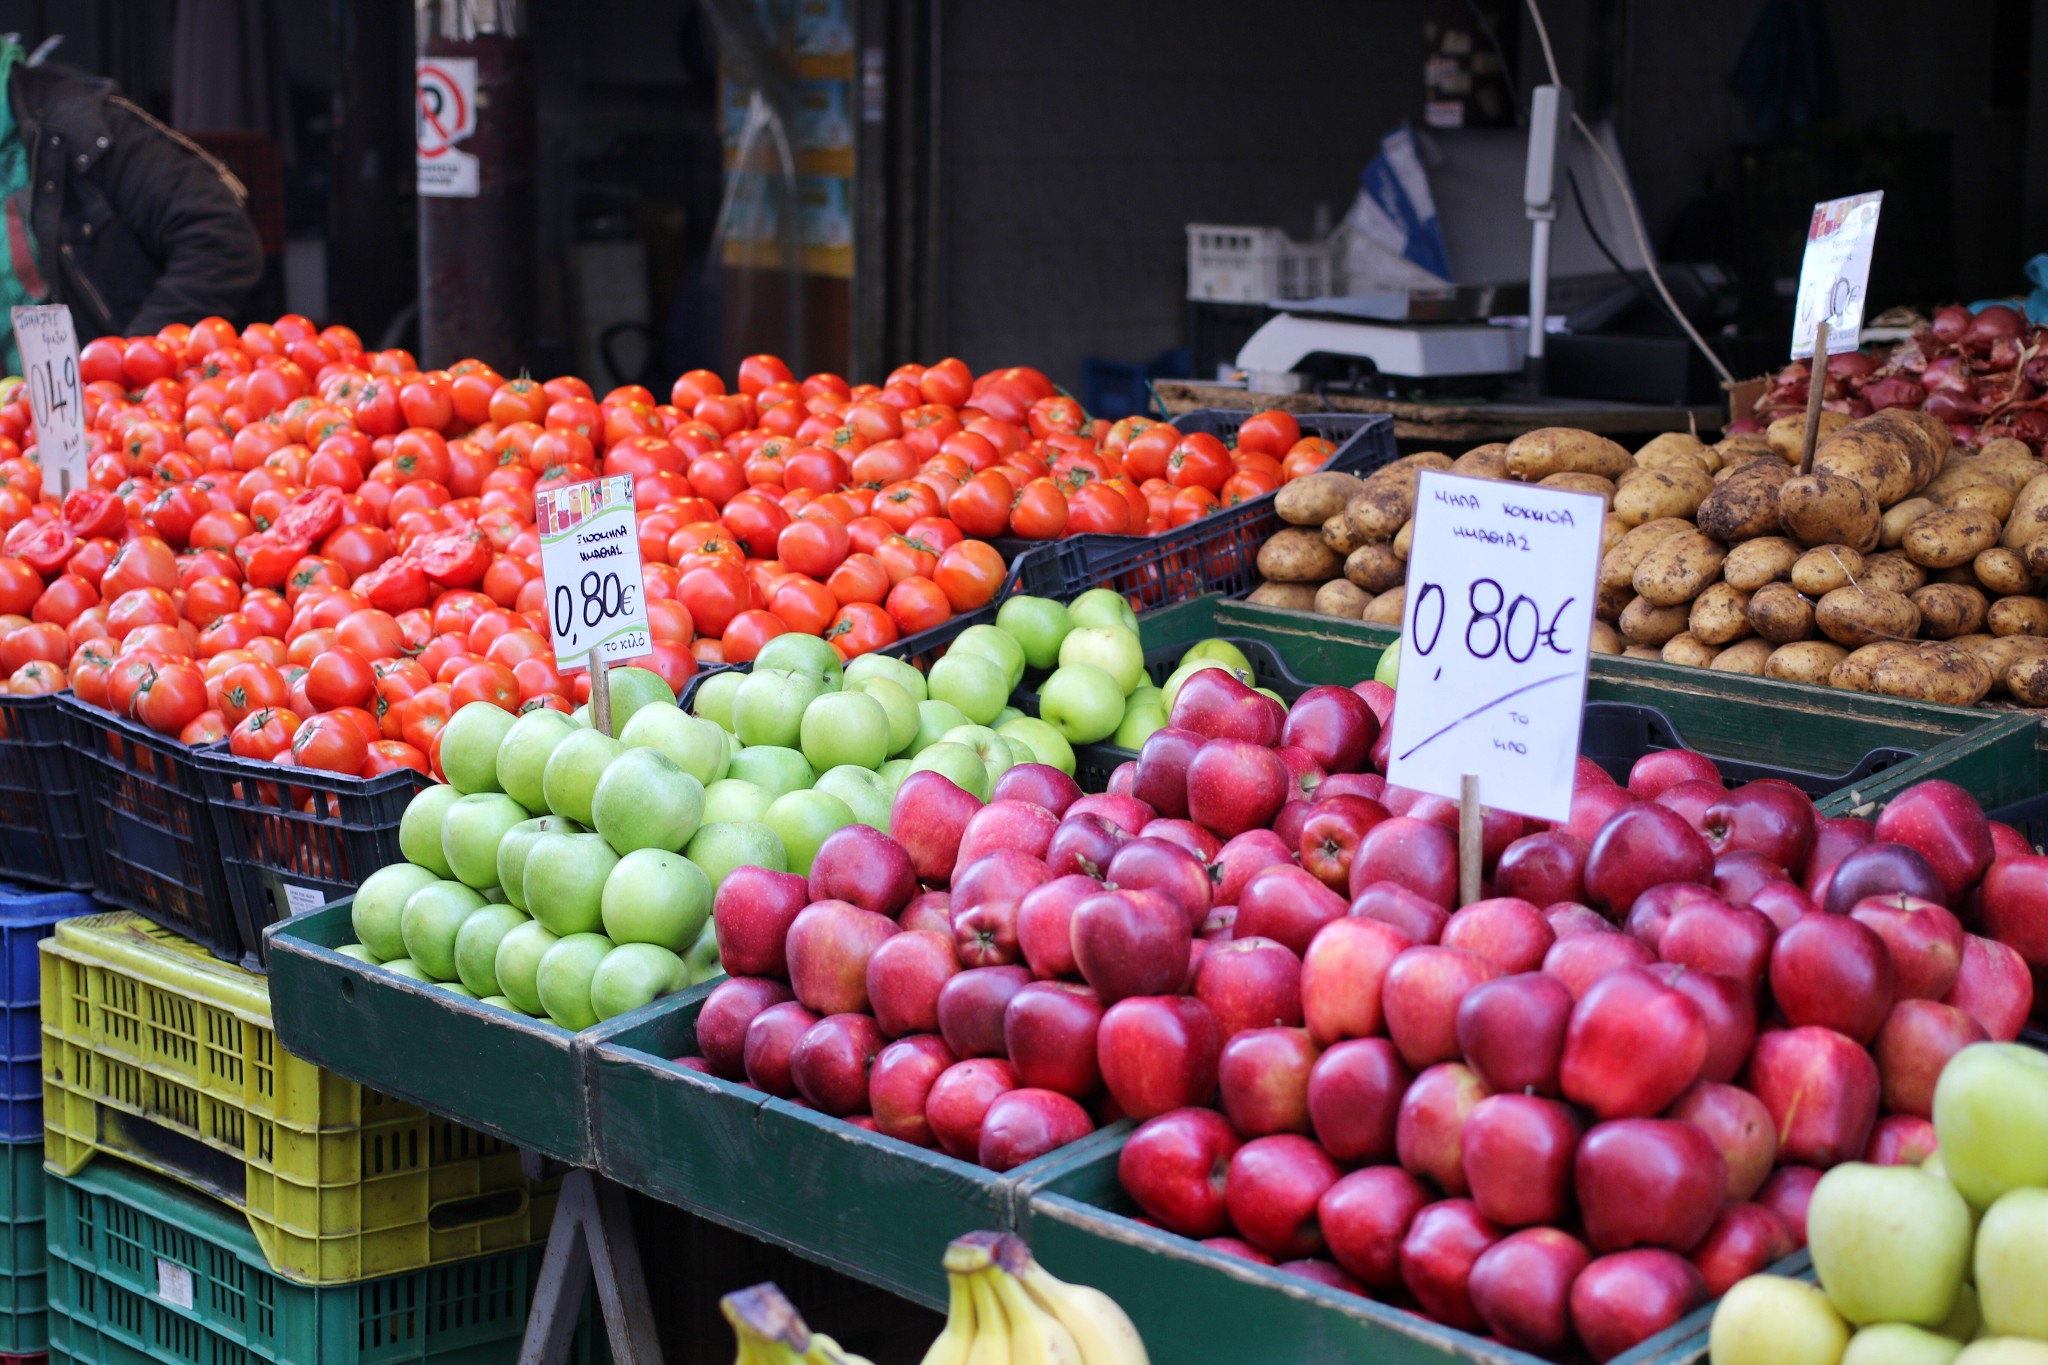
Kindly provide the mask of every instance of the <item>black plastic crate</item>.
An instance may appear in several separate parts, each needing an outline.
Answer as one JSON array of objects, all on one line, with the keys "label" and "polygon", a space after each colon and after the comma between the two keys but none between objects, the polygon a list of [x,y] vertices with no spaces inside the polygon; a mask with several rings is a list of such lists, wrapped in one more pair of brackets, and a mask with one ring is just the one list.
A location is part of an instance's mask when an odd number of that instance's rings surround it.
[{"label": "black plastic crate", "polygon": [[200,763],[234,914],[243,964],[260,970],[265,961],[263,931],[269,924],[352,895],[359,883],[381,867],[404,859],[399,846],[399,826],[408,803],[433,779],[411,769],[399,769],[371,778],[275,764],[236,756],[222,748],[201,755]]},{"label": "black plastic crate", "polygon": [[[240,961],[243,951],[201,766],[206,753],[67,694],[59,694],[58,723],[71,753],[95,894],[109,904],[130,910],[202,945],[223,961]],[[205,747],[225,751],[224,744]]]},{"label": "black plastic crate", "polygon": [[[1153,536],[1087,534],[1040,542],[1001,539],[996,543],[1008,553],[1018,546],[1036,546],[1036,551],[1021,559],[1024,592],[1067,600],[1090,588],[1109,587],[1123,594],[1141,613],[1213,592],[1244,597],[1260,583],[1255,560],[1261,544],[1286,525],[1277,514],[1274,494],[1267,494]],[[1381,414],[1296,414],[1304,435],[1321,435],[1339,445],[1323,470],[1366,475],[1398,458],[1392,418]],[[1172,421],[1183,433],[1208,432],[1228,442],[1250,413],[1199,408]]]},{"label": "black plastic crate", "polygon": [[30,696],[0,696],[0,875],[41,885],[70,890],[86,890],[94,884],[78,790],[78,778],[58,715],[59,693]]}]

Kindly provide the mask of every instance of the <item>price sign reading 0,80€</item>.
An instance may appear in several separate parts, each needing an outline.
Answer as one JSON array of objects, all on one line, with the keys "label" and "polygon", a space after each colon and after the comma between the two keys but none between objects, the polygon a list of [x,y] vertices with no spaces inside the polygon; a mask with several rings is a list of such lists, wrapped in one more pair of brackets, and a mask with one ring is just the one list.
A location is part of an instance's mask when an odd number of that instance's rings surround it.
[{"label": "price sign reading 0,80\u20ac", "polygon": [[535,498],[550,635],[559,668],[566,672],[585,667],[594,648],[606,662],[645,655],[651,651],[651,635],[643,583],[632,476],[621,475],[543,491]]},{"label": "price sign reading 0,80\u20ac", "polygon": [[85,486],[88,472],[85,426],[76,337],[70,312],[64,304],[14,307],[10,315],[21,358],[37,440],[38,458],[45,475],[45,486],[54,494]]},{"label": "price sign reading 0,80\u20ac", "polygon": [[1482,804],[1544,820],[1568,818],[1580,735],[1604,512],[1597,497],[1425,471],[1418,482],[1388,774],[1389,783],[1458,800],[1464,775],[1476,775]]}]

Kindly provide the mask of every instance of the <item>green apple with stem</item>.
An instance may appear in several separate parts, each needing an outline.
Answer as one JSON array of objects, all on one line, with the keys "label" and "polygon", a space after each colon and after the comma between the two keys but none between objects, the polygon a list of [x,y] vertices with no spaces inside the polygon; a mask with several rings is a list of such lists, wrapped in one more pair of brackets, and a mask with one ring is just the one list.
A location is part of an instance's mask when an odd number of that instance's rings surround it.
[{"label": "green apple with stem", "polygon": [[1712,1365],[1839,1365],[1852,1333],[1823,1290],[1806,1281],[1759,1273],[1738,1281],[1722,1298],[1711,1320],[1709,1350]]},{"label": "green apple with stem", "polygon": [[544,769],[543,786],[547,811],[567,817],[586,827],[593,824],[592,804],[596,786],[606,766],[626,750],[619,741],[596,730],[580,729],[556,746]]},{"label": "green apple with stem", "polygon": [[601,923],[600,903],[604,884],[620,857],[599,833],[548,833],[537,840],[528,855],[524,873],[524,889],[530,914],[553,932],[563,936],[595,930]]},{"label": "green apple with stem", "polygon": [[642,667],[624,665],[610,668],[607,673],[612,731],[616,737],[644,708],[656,706],[675,708],[677,700],[675,692],[659,674]]},{"label": "green apple with stem", "polygon": [[1150,695],[1136,694],[1127,702],[1123,716],[1110,741],[1120,747],[1135,750],[1141,748],[1150,735],[1167,725],[1167,713],[1163,701],[1163,694],[1155,690]]},{"label": "green apple with stem", "polygon": [[495,756],[495,767],[498,786],[531,812],[545,812],[548,808],[544,792],[544,775],[547,762],[557,747],[579,728],[566,716],[553,710],[537,709],[516,718],[500,743]]},{"label": "green apple with stem", "polygon": [[1814,1188],[1808,1213],[1809,1248],[1818,1281],[1842,1316],[1855,1325],[1892,1321],[1932,1327],[1944,1322],[1954,1307],[1957,1290],[1970,1266],[1971,1216],[1962,1196],[1946,1181],[1915,1166],[1879,1166],[1852,1161],[1831,1168]]},{"label": "green apple with stem", "polygon": [[710,916],[714,888],[703,870],[678,853],[656,848],[644,848],[625,854],[607,877],[601,896],[602,931],[616,943],[648,943],[680,953],[698,938]]},{"label": "green apple with stem", "polygon": [[815,677],[788,670],[756,668],[736,692],[733,707],[734,732],[748,748],[759,746],[795,747],[799,741],[803,713],[812,700],[825,693]]},{"label": "green apple with stem", "polygon": [[750,781],[725,777],[706,786],[702,823],[733,823],[757,820],[775,797]]},{"label": "green apple with stem", "polygon": [[494,964],[494,972],[500,984],[502,994],[512,1002],[514,1008],[527,1015],[538,1016],[543,1013],[536,985],[539,964],[546,953],[560,938],[538,921],[529,921],[508,931],[500,941]]},{"label": "green apple with stem", "polygon": [[761,745],[742,748],[734,757],[730,770],[730,778],[751,783],[773,798],[797,790],[807,789],[815,780],[815,772],[810,763],[799,750],[780,746]]},{"label": "green apple with stem", "polygon": [[711,721],[684,712],[674,707],[648,707],[640,711],[618,733],[618,738],[628,749],[643,748],[659,751],[705,787],[727,775],[732,755],[727,732]]},{"label": "green apple with stem", "polygon": [[916,739],[919,723],[918,702],[892,677],[872,676],[848,683],[847,691],[869,697],[881,707],[886,719],[888,748],[884,758],[903,752]]},{"label": "green apple with stem", "polygon": [[1117,682],[1121,696],[1128,696],[1146,677],[1143,650],[1136,631],[1117,626],[1081,627],[1070,633],[1062,645],[1059,658],[1060,665],[1089,664],[1102,670]]},{"label": "green apple with stem", "polygon": [[704,789],[697,779],[660,751],[649,748],[630,748],[606,768],[593,798],[594,825],[615,851],[624,854],[643,849],[682,850],[703,819]]},{"label": "green apple with stem", "polygon": [[989,799],[991,784],[987,768],[977,750],[958,742],[942,740],[923,749],[910,760],[909,772],[934,771],[946,777],[984,803]]},{"label": "green apple with stem", "polygon": [[849,764],[828,769],[818,777],[813,789],[833,796],[844,802],[857,821],[887,833],[893,800],[893,792],[876,770]]},{"label": "green apple with stem", "polygon": [[1216,637],[1210,637],[1190,647],[1181,657],[1177,664],[1183,664],[1200,659],[1214,659],[1223,663],[1241,676],[1251,676],[1255,671],[1251,662],[1240,647],[1230,641]]},{"label": "green apple with stem", "polygon": [[802,752],[813,769],[820,772],[845,764],[874,768],[891,756],[891,718],[880,702],[861,691],[837,691],[817,697],[806,708],[801,719],[800,742]]},{"label": "green apple with stem", "polygon": [[502,940],[513,929],[532,920],[527,914],[508,905],[487,905],[478,909],[464,920],[455,937],[453,956],[455,975],[468,989],[480,998],[500,994],[496,971],[496,956]]},{"label": "green apple with stem", "polygon": [[1021,683],[1027,664],[1024,649],[1014,636],[996,625],[980,624],[965,629],[948,647],[948,655],[972,654],[987,658],[1002,669],[1007,680],[1007,690],[1013,690]]},{"label": "green apple with stem", "polygon": [[351,909],[351,925],[356,937],[379,960],[406,956],[402,935],[401,917],[405,904],[415,892],[442,881],[431,869],[402,861],[388,865],[371,874],[358,887]]},{"label": "green apple with stem", "polygon": [[832,832],[856,822],[852,810],[837,797],[812,789],[789,793],[776,799],[762,817],[763,821],[779,838],[786,853],[790,872],[808,876],[817,849]]},{"label": "green apple with stem", "polygon": [[944,737],[944,742],[961,744],[974,751],[983,763],[991,791],[996,780],[1018,761],[1015,751],[1007,739],[992,729],[984,726],[969,725],[955,728]]},{"label": "green apple with stem", "polygon": [[1003,602],[998,610],[996,625],[1017,640],[1030,668],[1045,670],[1056,665],[1061,644],[1074,624],[1067,606],[1055,600],[1029,595],[1014,595]]},{"label": "green apple with stem", "polygon": [[610,940],[599,932],[568,934],[550,948],[541,961],[536,976],[536,986],[542,1007],[548,1017],[560,1026],[572,1030],[580,1030],[600,1022],[591,1001],[591,981],[601,961],[614,947]]},{"label": "green apple with stem", "polygon": [[1095,743],[1113,734],[1123,718],[1125,693],[1115,678],[1090,663],[1061,664],[1040,686],[1040,717],[1071,744]]},{"label": "green apple with stem", "polygon": [[1130,604],[1121,594],[1106,588],[1097,588],[1081,593],[1068,608],[1069,615],[1075,627],[1092,627],[1120,625],[1135,633],[1139,630],[1136,615]]},{"label": "green apple with stem", "polygon": [[450,717],[439,738],[441,764],[450,785],[465,794],[504,791],[497,772],[497,757],[500,745],[517,720],[513,714],[490,702],[477,701],[466,704]]},{"label": "green apple with stem", "polygon": [[737,691],[749,675],[736,671],[724,671],[706,677],[699,686],[692,703],[692,711],[695,715],[712,721],[729,732],[734,731],[733,704]]},{"label": "green apple with stem", "polygon": [[779,837],[765,822],[757,821],[705,824],[698,832],[685,851],[685,856],[702,870],[713,887],[719,886],[733,869],[742,866],[757,866],[771,871],[786,872],[790,870],[788,857]]},{"label": "green apple with stem", "polygon": [[436,784],[423,789],[410,800],[401,818],[399,839],[401,852],[408,861],[432,872],[440,879],[454,876],[442,848],[442,829],[447,811],[463,795],[447,784]]},{"label": "green apple with stem", "polygon": [[951,704],[960,710],[970,723],[984,725],[995,717],[1006,703],[1010,690],[1006,675],[998,665],[978,655],[949,653],[931,666],[928,682],[931,697]]},{"label": "green apple with stem", "polygon": [[426,985],[437,984],[430,975],[410,958],[401,957],[380,963],[381,968],[395,974]]},{"label": "green apple with stem", "polygon": [[1019,762],[1034,762],[1054,767],[1071,776],[1075,768],[1075,755],[1069,742],[1052,725],[1033,717],[1021,716],[998,726],[996,732],[1014,744],[1021,745],[1029,751],[1029,757],[1021,758]]},{"label": "green apple with stem", "polygon": [[500,841],[511,828],[531,817],[524,807],[502,792],[488,792],[459,797],[448,809],[442,824],[442,849],[444,858],[458,880],[478,890],[497,885],[497,854]]},{"label": "green apple with stem", "polygon": [[689,987],[689,970],[680,956],[669,949],[648,942],[619,944],[602,958],[590,979],[589,1000],[598,1021],[608,1020]]},{"label": "green apple with stem", "polygon": [[843,686],[850,687],[877,677],[886,678],[897,683],[917,702],[925,701],[928,696],[924,674],[905,661],[878,653],[870,653],[857,656],[845,664]]},{"label": "green apple with stem", "polygon": [[1932,1111],[1941,1156],[1948,1179],[1973,1206],[1983,1210],[2012,1188],[2048,1186],[2048,1095],[2048,1054],[2020,1044],[1983,1042],[1970,1045],[1952,1056],[1936,1082]]},{"label": "green apple with stem", "polygon": [[837,650],[823,638],[798,631],[791,631],[770,640],[762,646],[754,661],[756,671],[763,669],[791,671],[809,676],[817,683],[821,692],[840,691],[844,684],[844,664]]},{"label": "green apple with stem", "polygon": [[957,707],[946,701],[929,699],[919,704],[918,732],[902,756],[913,757],[932,744],[937,743],[945,732],[970,723],[966,715]]},{"label": "green apple with stem", "polygon": [[455,978],[454,943],[463,921],[487,904],[475,890],[459,882],[438,881],[415,892],[406,902],[401,914],[401,932],[406,956],[436,981]]},{"label": "green apple with stem", "polygon": [[497,882],[509,905],[522,911],[526,910],[524,887],[524,872],[527,859],[533,847],[543,835],[554,833],[577,833],[580,828],[564,816],[544,815],[524,821],[512,827],[500,841],[497,856]]}]

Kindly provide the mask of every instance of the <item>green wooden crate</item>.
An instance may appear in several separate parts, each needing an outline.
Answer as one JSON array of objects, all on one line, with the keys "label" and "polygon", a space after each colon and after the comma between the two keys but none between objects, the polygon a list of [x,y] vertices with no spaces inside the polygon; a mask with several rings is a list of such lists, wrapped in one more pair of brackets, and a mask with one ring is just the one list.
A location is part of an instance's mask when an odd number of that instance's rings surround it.
[{"label": "green wooden crate", "polygon": [[47,1305],[43,1157],[43,1142],[0,1144],[0,1355],[27,1355],[44,1351],[47,1344]]},{"label": "green wooden crate", "polygon": [[705,987],[588,1031],[590,1055],[585,1072],[597,1169],[607,1178],[926,1305],[941,1309],[948,1299],[941,1259],[947,1241],[975,1229],[1007,1230],[1047,1172],[1083,1150],[1112,1150],[1121,1143],[1126,1125],[1108,1128],[1062,1151],[1001,1175],[951,1157],[870,1133],[834,1118],[675,1064],[672,1058],[696,1053],[695,1026]]}]

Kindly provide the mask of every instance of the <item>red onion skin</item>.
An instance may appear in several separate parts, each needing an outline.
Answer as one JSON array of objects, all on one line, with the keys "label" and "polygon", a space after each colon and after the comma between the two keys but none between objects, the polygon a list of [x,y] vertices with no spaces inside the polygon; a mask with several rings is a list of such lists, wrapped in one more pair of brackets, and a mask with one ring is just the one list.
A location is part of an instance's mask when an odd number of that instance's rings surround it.
[{"label": "red onion skin", "polygon": [[1724,435],[1751,434],[1760,434],[1766,431],[1766,425],[1762,420],[1755,418],[1743,418],[1729,423],[1724,430]]},{"label": "red onion skin", "polygon": [[1952,422],[1967,421],[1983,416],[1984,409],[1974,396],[1946,389],[1928,394],[1923,410],[1942,420]]},{"label": "red onion skin", "polygon": [[1960,341],[1966,348],[1985,352],[1998,338],[2017,338],[2024,329],[2024,322],[2019,312],[2001,305],[1994,305],[1978,312]]},{"label": "red onion skin", "polygon": [[1958,445],[1972,447],[1978,445],[1978,432],[1975,426],[1964,424],[1951,424],[1951,431],[1954,440]]},{"label": "red onion skin", "polygon": [[1897,407],[1912,410],[1920,409],[1927,396],[1927,391],[1922,385],[1910,379],[1894,375],[1870,381],[1862,391],[1863,400],[1874,410]]},{"label": "red onion skin", "polygon": [[2000,337],[1991,344],[1986,367],[1994,371],[2011,371],[2018,366],[2022,348],[2018,337]]},{"label": "red onion skin", "polygon": [[1824,399],[1823,410],[1842,414],[1854,419],[1869,415],[1871,406],[1860,397],[1854,396],[1845,398]]},{"label": "red onion skin", "polygon": [[1931,330],[1937,340],[1947,344],[1953,344],[1961,340],[1973,321],[1973,316],[1967,308],[1960,305],[1948,305],[1937,309],[1932,320]]},{"label": "red onion skin", "polygon": [[1826,369],[1831,379],[1852,379],[1866,375],[1877,368],[1877,360],[1862,352],[1858,351],[1832,355],[1828,359]]}]

